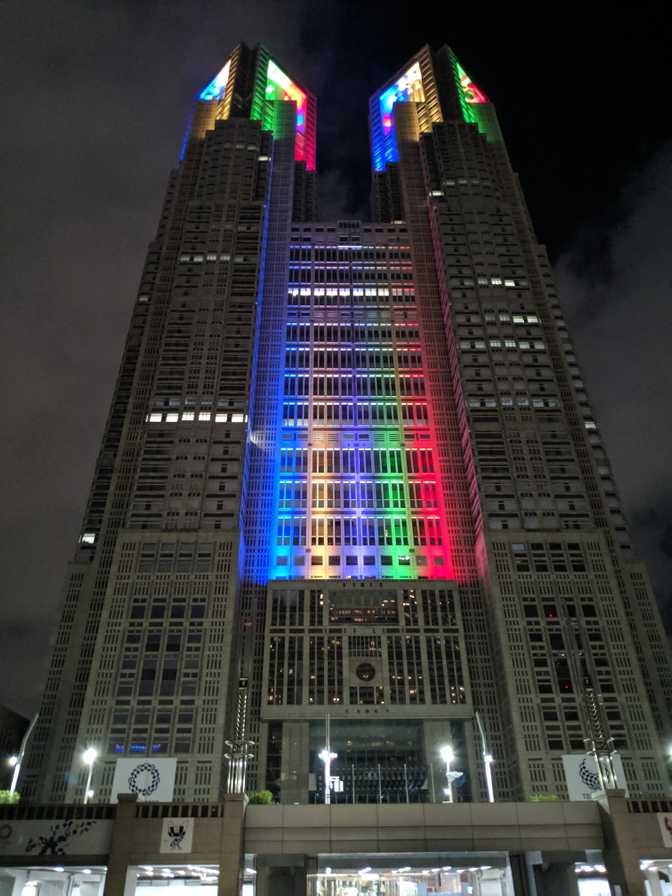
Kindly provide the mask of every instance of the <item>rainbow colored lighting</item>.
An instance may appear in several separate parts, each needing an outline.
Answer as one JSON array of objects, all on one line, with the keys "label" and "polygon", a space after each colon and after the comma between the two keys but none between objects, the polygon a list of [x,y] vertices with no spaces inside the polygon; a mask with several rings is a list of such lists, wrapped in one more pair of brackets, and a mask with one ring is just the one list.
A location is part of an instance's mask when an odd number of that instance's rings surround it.
[{"label": "rainbow colored lighting", "polygon": [[490,142],[496,142],[501,138],[493,110],[484,92],[477,87],[462,67],[453,53],[454,71],[458,97],[464,121],[469,124],[474,124],[482,135]]},{"label": "rainbow colored lighting", "polygon": [[484,93],[476,86],[468,75],[461,66],[459,62],[456,62],[456,69],[461,89],[461,93],[466,103],[470,105],[477,104],[487,103],[488,100]]},{"label": "rainbow colored lighting", "polygon": [[305,161],[308,170],[315,170],[315,154],[314,135],[307,135],[308,98],[306,93],[297,86],[279,67],[273,60],[269,60],[264,78],[265,82],[263,93],[265,102],[262,122],[265,129],[275,130],[274,114],[272,104],[277,101],[290,101],[296,103],[296,126],[295,157],[296,161]]},{"label": "rainbow colored lighting", "polygon": [[228,82],[230,71],[231,62],[229,59],[224,66],[216,76],[202,91],[199,95],[199,99],[203,101],[209,101],[222,98]]},{"label": "rainbow colored lighting", "polygon": [[379,94],[378,103],[378,112],[381,128],[373,142],[374,168],[379,171],[384,170],[386,163],[398,161],[398,153],[394,123],[393,108],[397,102],[425,102],[425,96],[419,62],[416,61],[412,66],[403,73],[399,79]]},{"label": "rainbow colored lighting", "polygon": [[[340,245],[292,247],[294,252],[327,252],[332,261],[313,260],[311,285],[306,283],[302,261],[290,269],[289,305],[283,378],[282,423],[277,460],[278,499],[269,579],[378,578],[451,578],[454,574],[450,536],[446,523],[431,402],[425,386],[423,341],[417,318],[409,259],[389,264],[389,283],[371,282],[375,266],[362,258],[362,251],[378,248]],[[350,261],[339,260],[338,285],[326,285],[336,268],[335,257],[346,252]],[[392,279],[403,276],[403,285]]]}]

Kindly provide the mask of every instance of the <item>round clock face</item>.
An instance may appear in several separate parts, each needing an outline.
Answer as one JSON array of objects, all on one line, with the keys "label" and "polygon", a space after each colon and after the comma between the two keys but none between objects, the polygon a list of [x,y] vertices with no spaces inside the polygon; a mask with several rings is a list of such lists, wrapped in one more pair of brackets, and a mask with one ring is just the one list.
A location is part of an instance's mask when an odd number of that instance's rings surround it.
[{"label": "round clock face", "polygon": [[376,673],[375,667],[370,663],[365,662],[358,665],[356,669],[356,675],[361,681],[370,682],[375,677]]}]

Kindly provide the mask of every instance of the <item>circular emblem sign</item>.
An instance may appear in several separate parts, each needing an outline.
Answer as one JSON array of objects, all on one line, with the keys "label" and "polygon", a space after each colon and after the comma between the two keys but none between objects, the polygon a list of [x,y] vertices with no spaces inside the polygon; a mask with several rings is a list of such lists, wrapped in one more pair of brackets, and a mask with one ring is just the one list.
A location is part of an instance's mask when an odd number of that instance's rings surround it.
[{"label": "circular emblem sign", "polygon": [[376,674],[375,667],[370,663],[360,663],[356,669],[356,675],[361,681],[368,682],[372,681]]},{"label": "circular emblem sign", "polygon": [[588,767],[586,759],[583,759],[579,766],[579,777],[584,784],[592,790],[596,791],[600,789],[600,783],[598,774],[590,770]]},{"label": "circular emblem sign", "polygon": [[129,791],[147,797],[156,791],[160,782],[160,775],[157,767],[153,764],[148,762],[144,762],[135,767],[130,774],[128,780]]}]

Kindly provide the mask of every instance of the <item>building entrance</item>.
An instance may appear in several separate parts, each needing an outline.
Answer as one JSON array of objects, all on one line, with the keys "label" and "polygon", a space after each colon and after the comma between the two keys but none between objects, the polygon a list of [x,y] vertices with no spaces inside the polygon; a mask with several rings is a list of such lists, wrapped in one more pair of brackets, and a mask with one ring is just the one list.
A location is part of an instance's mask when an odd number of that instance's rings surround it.
[{"label": "building entrance", "polygon": [[514,891],[507,853],[445,853],[350,855],[320,856],[317,873],[308,875],[307,896],[431,896],[513,896]]}]

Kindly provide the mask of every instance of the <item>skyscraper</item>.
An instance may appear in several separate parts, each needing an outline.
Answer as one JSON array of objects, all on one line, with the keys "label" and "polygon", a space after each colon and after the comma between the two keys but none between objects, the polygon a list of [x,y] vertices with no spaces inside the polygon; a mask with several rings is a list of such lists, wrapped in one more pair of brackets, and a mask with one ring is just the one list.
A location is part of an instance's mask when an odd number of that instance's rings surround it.
[{"label": "skyscraper", "polygon": [[[215,800],[227,786],[225,754],[250,752],[247,789],[268,785],[282,802],[487,800],[490,772],[500,800],[554,792],[566,799],[573,757],[601,756],[633,794],[662,792],[668,784],[662,745],[669,736],[672,685],[666,641],[646,572],[634,556],[608,461],[568,335],[546,253],[537,241],[491,105],[448,48],[422,50],[370,98],[373,221],[316,222],[316,100],[261,47],[239,46],[198,97],[145,266],[77,550],[69,569],[61,618],[39,721],[33,734],[22,786],[25,797],[59,801],[81,799],[86,777],[79,756],[85,745],[99,750],[92,786],[99,800],[110,800],[117,761],[129,757],[174,758],[174,800]],[[446,760],[457,778],[445,789]]]}]

